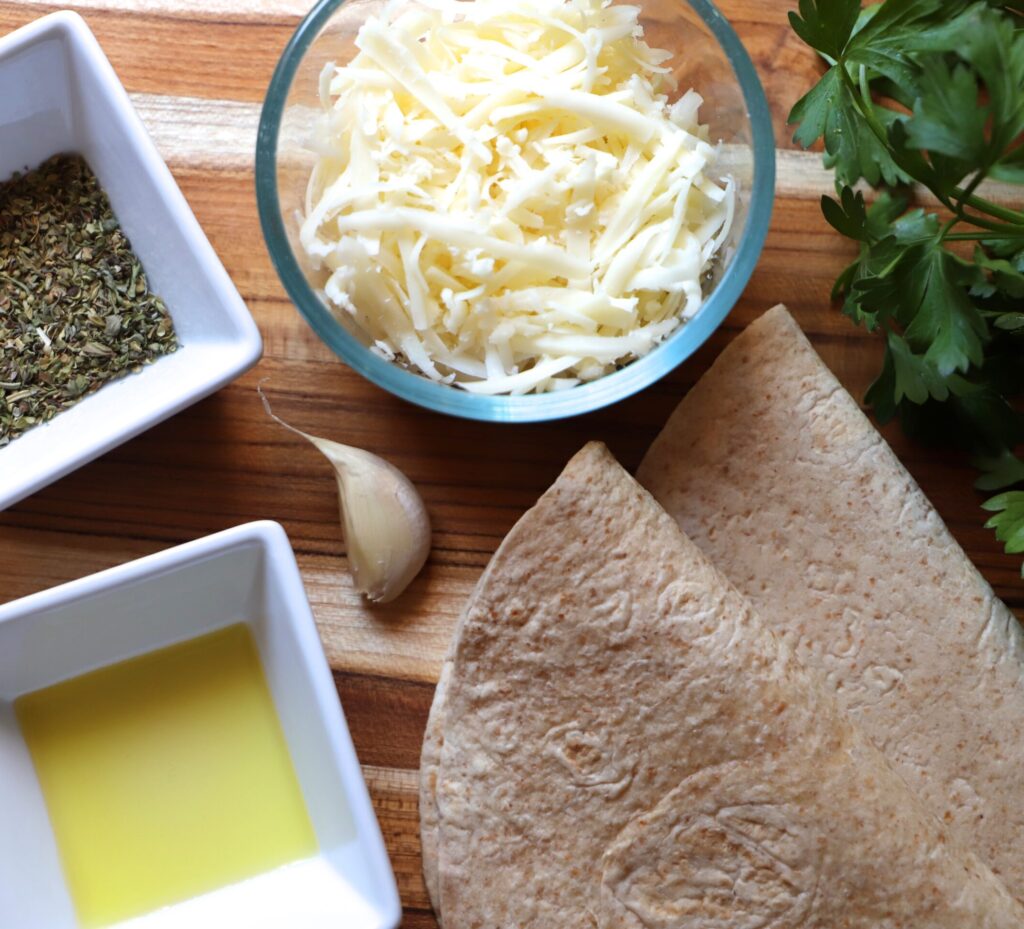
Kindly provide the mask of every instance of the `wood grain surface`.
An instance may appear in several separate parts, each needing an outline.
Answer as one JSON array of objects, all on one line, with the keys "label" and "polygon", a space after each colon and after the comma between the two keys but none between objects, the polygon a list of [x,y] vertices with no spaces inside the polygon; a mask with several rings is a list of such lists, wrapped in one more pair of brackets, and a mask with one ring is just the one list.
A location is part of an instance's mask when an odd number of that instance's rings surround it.
[{"label": "wood grain surface", "polygon": [[[878,343],[852,327],[828,301],[830,285],[851,254],[851,246],[827,228],[816,201],[831,185],[817,155],[794,151],[784,117],[818,72],[820,64],[789,30],[786,14],[796,1],[722,0],[719,4],[753,55],[771,102],[780,156],[778,194],[770,234],[761,262],[737,308],[707,346],[668,379],[613,408],[566,422],[525,427],[461,422],[421,411],[377,389],[343,366],[307,327],[284,294],[261,241],[253,187],[253,151],[259,108],[277,58],[303,13],[307,0],[76,0],[79,8],[106,51],[201,223],[256,318],[265,340],[265,357],[256,369],[213,396],[0,515],[0,603],[253,519],[280,520],[292,541],[396,872],[409,927],[435,927],[420,876],[416,776],[422,735],[444,649],[465,598],[502,537],[586,440],[601,439],[632,469],[679,398],[736,332],[774,303],[785,300],[826,361],[853,394],[861,396],[879,362]],[[347,574],[331,470],[315,450],[267,419],[254,388],[262,377],[280,415],[310,432],[371,449],[401,467],[421,489],[435,526],[434,547],[428,566],[407,594],[386,608],[369,609],[355,593]],[[972,471],[961,457],[915,446],[889,428],[885,433],[979,568],[1020,617],[1024,614],[1024,588],[1017,559],[1002,555],[971,487]],[[0,0],[0,35],[56,8],[44,2]]]}]

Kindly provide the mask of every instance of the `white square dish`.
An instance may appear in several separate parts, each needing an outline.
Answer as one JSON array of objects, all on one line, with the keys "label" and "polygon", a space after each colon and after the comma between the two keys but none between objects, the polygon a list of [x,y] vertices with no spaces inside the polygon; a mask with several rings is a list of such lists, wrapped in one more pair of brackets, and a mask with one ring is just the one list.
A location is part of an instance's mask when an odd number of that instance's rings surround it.
[{"label": "white square dish", "polygon": [[263,350],[259,332],[250,314],[149,137],[100,46],[80,15],[65,11],[46,16],[0,39],[0,180],[35,167],[54,154],[73,151],[83,155],[95,173],[146,272],[152,289],[165,300],[179,337],[180,348],[136,373],[107,385],[41,426],[31,429],[0,450],[0,511],[211,393],[255,364]]},{"label": "white square dish", "polygon": [[0,923],[12,929],[78,929],[78,922],[62,869],[42,790],[12,706],[17,697],[78,675],[240,622],[247,624],[255,642],[319,847],[317,855],[119,924],[120,929],[185,929],[244,926],[248,929],[395,929],[401,917],[399,895],[288,539],[278,523],[260,522],[242,526],[0,606],[0,858]]}]

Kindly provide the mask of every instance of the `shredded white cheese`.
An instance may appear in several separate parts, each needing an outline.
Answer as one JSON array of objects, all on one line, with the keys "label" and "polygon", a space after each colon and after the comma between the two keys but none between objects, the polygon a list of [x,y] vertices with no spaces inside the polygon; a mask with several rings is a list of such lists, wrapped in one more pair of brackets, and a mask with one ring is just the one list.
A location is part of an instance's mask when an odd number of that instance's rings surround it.
[{"label": "shredded white cheese", "polygon": [[344,67],[327,66],[320,80],[324,111],[300,235],[303,250],[324,276],[323,294],[332,306],[353,318],[377,354],[401,361],[428,377],[479,393],[523,393],[565,388],[603,375],[651,350],[702,306],[702,279],[730,233],[735,197],[733,183],[715,176],[716,149],[697,120],[701,97],[691,89],[670,105],[675,85],[666,63],[670,54],[645,45],[636,7],[597,0],[419,0],[364,23],[355,40],[359,53]]}]

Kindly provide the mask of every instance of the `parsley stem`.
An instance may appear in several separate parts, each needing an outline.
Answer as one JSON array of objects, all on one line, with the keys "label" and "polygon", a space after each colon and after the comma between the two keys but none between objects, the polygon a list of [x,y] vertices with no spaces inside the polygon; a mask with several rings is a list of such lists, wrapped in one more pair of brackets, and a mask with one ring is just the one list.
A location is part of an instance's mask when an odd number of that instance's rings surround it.
[{"label": "parsley stem", "polygon": [[993,222],[989,219],[979,216],[965,213],[961,210],[955,210],[956,215],[955,219],[964,221],[993,233],[1001,235],[1008,234],[1012,234],[1021,228],[1021,223],[1006,224]]},{"label": "parsley stem", "polygon": [[[979,241],[994,238],[990,232],[978,233],[961,232],[959,233],[949,233],[942,236],[943,240],[956,241]],[[999,233],[999,238],[1014,239],[1024,239],[1024,229],[1019,229],[1014,231],[1005,231]]]},{"label": "parsley stem", "polygon": [[855,107],[879,141],[887,151],[894,164],[908,176],[916,179],[931,191],[941,204],[954,213],[959,212],[956,205],[947,195],[916,175],[914,171],[908,168],[901,158],[899,152],[894,150],[889,140],[887,131],[875,112],[870,96],[870,88],[867,84],[866,72],[861,71],[861,88],[855,84],[844,62],[841,58],[835,66],[839,69],[841,79],[845,84]]},{"label": "parsley stem", "polygon": [[1010,223],[1018,224],[1024,224],[1024,212],[1022,212],[1001,206],[984,198],[968,192],[962,188],[956,187],[953,191],[954,196],[966,204],[992,216]]},{"label": "parsley stem", "polygon": [[968,197],[974,196],[976,190],[984,178],[988,168],[976,171],[967,186],[962,197],[956,198],[956,213],[962,220],[967,218],[964,200]]},{"label": "parsley stem", "polygon": [[[840,60],[836,66],[839,70],[842,79],[847,86],[855,105],[863,118],[882,144],[888,148],[889,144],[886,131],[870,104],[870,92],[866,84],[866,77],[863,67],[861,71],[861,88],[856,87],[844,61]],[[862,94],[866,92],[869,95],[865,98]]]},{"label": "parsley stem", "polygon": [[872,99],[869,80],[868,80],[866,67],[862,64],[859,69],[859,83],[862,100],[869,110],[872,103]]}]

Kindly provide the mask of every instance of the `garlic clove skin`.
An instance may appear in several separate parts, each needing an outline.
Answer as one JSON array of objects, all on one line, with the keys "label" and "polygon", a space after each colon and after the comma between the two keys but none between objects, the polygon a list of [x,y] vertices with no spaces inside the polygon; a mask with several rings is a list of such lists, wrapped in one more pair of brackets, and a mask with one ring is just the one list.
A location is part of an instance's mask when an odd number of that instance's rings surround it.
[{"label": "garlic clove skin", "polygon": [[356,589],[374,603],[387,603],[399,596],[423,567],[431,548],[431,526],[423,500],[409,479],[389,462],[369,452],[302,432],[274,414],[260,384],[257,389],[269,416],[281,425],[310,442],[330,461],[335,471],[339,495],[341,523],[350,569]]},{"label": "garlic clove skin", "polygon": [[374,603],[388,603],[402,593],[424,565],[430,551],[431,529],[428,515],[420,495],[405,475],[384,459],[365,451],[310,436],[306,436],[333,464],[336,470],[341,518],[351,572],[357,590]]}]

